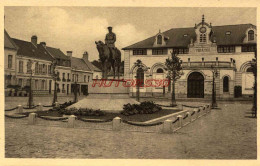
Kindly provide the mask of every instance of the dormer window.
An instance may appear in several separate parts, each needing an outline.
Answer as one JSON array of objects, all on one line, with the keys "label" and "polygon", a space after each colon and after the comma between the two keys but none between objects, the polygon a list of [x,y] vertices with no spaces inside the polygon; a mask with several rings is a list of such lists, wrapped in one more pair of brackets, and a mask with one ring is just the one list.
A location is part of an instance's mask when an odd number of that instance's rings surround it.
[{"label": "dormer window", "polygon": [[254,40],[254,31],[253,30],[249,30],[248,33],[248,41],[250,41]]},{"label": "dormer window", "polygon": [[160,45],[162,44],[162,37],[163,36],[159,35],[157,37],[157,44]]}]

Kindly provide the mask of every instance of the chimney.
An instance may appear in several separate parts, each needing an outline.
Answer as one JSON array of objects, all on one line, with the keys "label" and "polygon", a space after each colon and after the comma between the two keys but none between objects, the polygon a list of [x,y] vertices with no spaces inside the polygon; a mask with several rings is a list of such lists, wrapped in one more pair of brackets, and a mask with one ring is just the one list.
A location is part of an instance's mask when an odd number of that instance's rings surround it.
[{"label": "chimney", "polygon": [[83,55],[83,59],[85,62],[88,61],[88,52],[86,50]]},{"label": "chimney", "polygon": [[67,55],[68,57],[72,57],[72,51],[67,51]]},{"label": "chimney", "polygon": [[37,45],[37,36],[35,35],[31,37],[31,43],[35,45],[36,47]]},{"label": "chimney", "polygon": [[46,42],[40,42],[41,45],[45,48],[46,48]]}]

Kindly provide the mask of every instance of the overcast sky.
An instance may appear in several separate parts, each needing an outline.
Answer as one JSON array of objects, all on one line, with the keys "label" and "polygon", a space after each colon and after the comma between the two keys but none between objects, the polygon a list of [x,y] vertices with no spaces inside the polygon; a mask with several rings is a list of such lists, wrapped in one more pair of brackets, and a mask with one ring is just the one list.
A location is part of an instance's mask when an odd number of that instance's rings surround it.
[{"label": "overcast sky", "polygon": [[205,21],[213,25],[226,25],[251,23],[256,25],[256,8],[150,8],[122,7],[118,8],[98,7],[5,7],[5,28],[11,37],[29,41],[32,35],[37,35],[39,42],[44,41],[49,46],[59,48],[66,54],[66,51],[73,51],[73,56],[81,58],[84,51],[88,51],[90,60],[98,59],[98,54],[94,42],[100,40],[104,41],[108,26],[112,26],[114,31],[117,35],[117,39],[116,46],[120,49],[151,36],[155,35],[159,30],[164,31],[172,28],[185,27],[192,27],[201,21],[202,14],[205,14]]}]

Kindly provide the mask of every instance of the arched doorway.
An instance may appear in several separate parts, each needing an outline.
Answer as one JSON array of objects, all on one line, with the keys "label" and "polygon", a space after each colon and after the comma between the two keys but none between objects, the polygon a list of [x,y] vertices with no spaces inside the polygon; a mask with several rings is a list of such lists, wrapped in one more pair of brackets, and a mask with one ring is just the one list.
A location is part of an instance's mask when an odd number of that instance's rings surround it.
[{"label": "arched doorway", "polygon": [[204,98],[204,78],[202,74],[198,72],[194,72],[190,74],[188,78],[188,88],[187,86],[188,90],[187,97],[190,98]]}]

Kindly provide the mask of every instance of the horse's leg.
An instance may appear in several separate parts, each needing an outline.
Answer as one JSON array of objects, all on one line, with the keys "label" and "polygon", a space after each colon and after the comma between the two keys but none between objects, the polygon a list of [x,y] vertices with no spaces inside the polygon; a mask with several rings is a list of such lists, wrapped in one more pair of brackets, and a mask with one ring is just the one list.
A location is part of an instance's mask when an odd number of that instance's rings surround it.
[{"label": "horse's leg", "polygon": [[118,79],[120,79],[120,62],[117,63],[117,68],[118,72],[117,70],[118,74],[117,72],[118,76]]},{"label": "horse's leg", "polygon": [[104,61],[102,61],[102,76],[103,80],[105,76],[105,70]]},{"label": "horse's leg", "polygon": [[108,62],[104,61],[104,79],[107,79],[107,63]]},{"label": "horse's leg", "polygon": [[112,65],[113,73],[113,77],[115,80],[115,73],[116,75],[115,70],[115,60],[112,60],[112,64],[110,65]]}]

